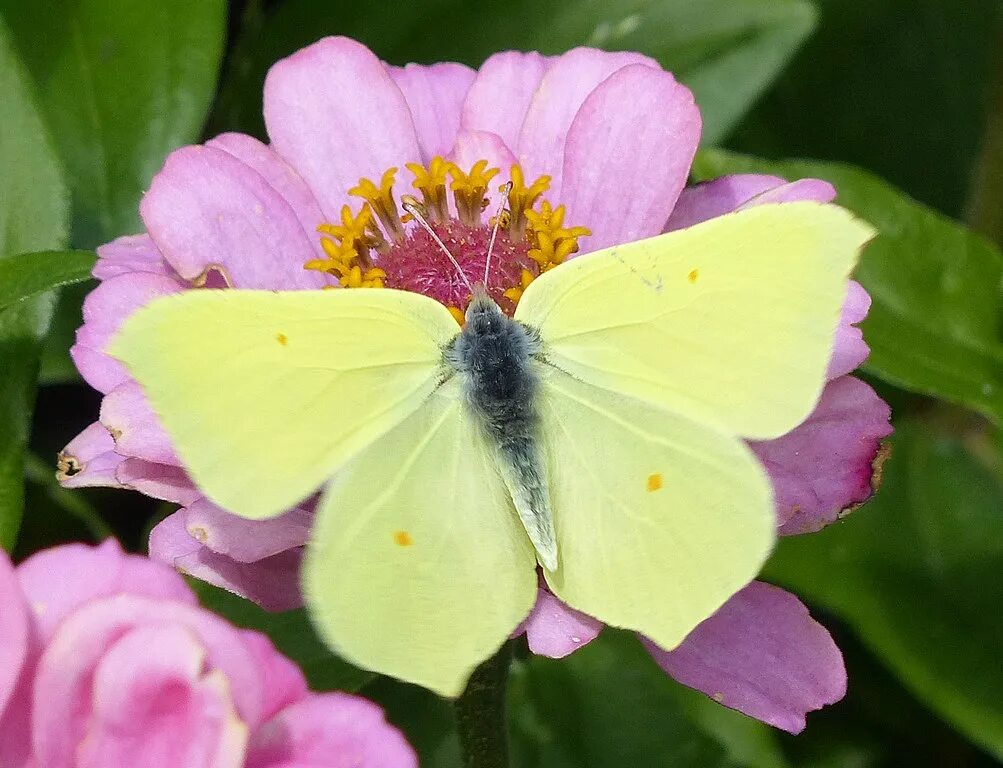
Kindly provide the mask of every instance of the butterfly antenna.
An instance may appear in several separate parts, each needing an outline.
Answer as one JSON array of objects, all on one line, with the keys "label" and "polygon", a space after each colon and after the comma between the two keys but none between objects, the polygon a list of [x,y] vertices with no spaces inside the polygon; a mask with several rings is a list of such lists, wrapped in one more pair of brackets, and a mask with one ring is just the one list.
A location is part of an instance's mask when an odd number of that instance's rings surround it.
[{"label": "butterfly antenna", "polygon": [[497,210],[488,246],[484,272],[483,285],[487,288],[491,258],[503,212],[504,212],[506,203],[513,186],[513,182],[509,180],[502,189],[503,194]]},{"label": "butterfly antenna", "polygon": [[431,227],[419,209],[417,201],[409,196],[402,196],[401,207],[415,219],[419,224],[429,235],[439,247],[453,265],[462,281],[472,295],[475,293],[474,288],[467,277],[456,259],[444,243]]}]

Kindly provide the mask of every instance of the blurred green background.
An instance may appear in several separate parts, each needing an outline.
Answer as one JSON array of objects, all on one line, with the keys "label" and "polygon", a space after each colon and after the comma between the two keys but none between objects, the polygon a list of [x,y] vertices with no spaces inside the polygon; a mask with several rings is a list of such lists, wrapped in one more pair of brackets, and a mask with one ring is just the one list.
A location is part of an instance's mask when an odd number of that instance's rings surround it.
[{"label": "blurred green background", "polygon": [[[851,687],[845,701],[811,716],[805,734],[791,738],[717,706],[669,681],[632,639],[613,632],[563,662],[521,657],[511,683],[511,730],[520,766],[714,766],[854,768],[996,765],[1003,757],[1003,467],[999,426],[1003,418],[1003,346],[1000,338],[1003,206],[1003,7],[989,0],[429,0],[413,3],[223,0],[1,0],[0,5],[0,256],[62,248],[86,249],[138,229],[138,198],[170,149],[230,129],[261,135],[261,83],[270,63],[327,33],[354,35],[391,63],[454,59],[474,65],[505,47],[556,53],[578,44],[640,50],[657,58],[695,91],[707,127],[694,179],[751,169],[825,178],[838,184],[840,201],[877,225],[883,234],[865,253],[858,275],[875,301],[864,331],[874,351],[863,375],[894,407],[896,432],[883,486],[875,501],[822,533],[782,542],[765,577],[802,595],[846,654]],[[67,356],[86,283],[0,308],[0,540],[19,557],[60,541],[98,539],[112,532],[140,552],[151,524],[168,511],[135,494],[118,491],[63,492],[52,480],[52,456],[95,417],[100,399],[79,380]],[[305,667],[315,686],[359,690],[383,703],[421,751],[427,766],[459,765],[450,709],[429,694],[348,668],[322,650],[299,612],[272,617],[231,596],[205,588],[205,601],[237,621],[262,628]]]}]

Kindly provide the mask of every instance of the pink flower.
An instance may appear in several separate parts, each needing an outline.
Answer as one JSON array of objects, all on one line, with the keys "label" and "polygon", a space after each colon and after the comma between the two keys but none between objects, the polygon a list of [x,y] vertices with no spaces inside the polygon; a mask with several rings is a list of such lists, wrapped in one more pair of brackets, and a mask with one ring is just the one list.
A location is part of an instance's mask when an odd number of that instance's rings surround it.
[{"label": "pink flower", "polygon": [[342,693],[311,694],[298,667],[277,652],[265,635],[236,628],[200,607],[193,593],[173,570],[142,557],[126,555],[113,539],[98,547],[68,545],[37,553],[15,569],[0,550],[0,753],[3,767],[96,768],[103,766],[144,766],[148,768],[290,768],[295,765],[326,767],[416,768],[417,758],[398,731],[386,723],[380,709],[368,701]]},{"label": "pink flower", "polygon": [[[105,394],[99,421],[71,442],[60,456],[60,478],[66,486],[109,485],[132,488],[183,507],[152,531],[150,556],[279,611],[299,605],[298,567],[311,524],[311,501],[275,520],[252,522],[235,517],[206,500],[188,478],[141,392],[103,347],[130,312],[159,295],[208,286],[309,290],[332,286],[385,285],[426,293],[459,311],[465,295],[450,266],[425,233],[404,223],[399,199],[409,191],[474,281],[482,276],[489,225],[503,182],[512,181],[508,217],[497,245],[488,287],[503,307],[511,310],[529,280],[567,257],[690,225],[747,205],[803,199],[832,200],[836,191],[823,181],[739,175],[684,188],[700,135],[700,116],[690,92],[646,56],[580,48],[554,58],[508,51],[491,57],[476,72],[459,64],[388,66],[355,41],[329,37],[274,65],[265,83],[264,110],[271,145],[234,133],[171,154],[140,206],[147,232],[102,246],[94,275],[103,282],[88,298],[72,355],[85,379]],[[790,731],[803,728],[804,714],[842,696],[846,678],[838,650],[793,595],[754,583],[703,624],[673,654],[651,649],[668,673],[733,707]],[[830,381],[813,415],[787,436],[753,446],[774,480],[780,534],[816,531],[870,496],[882,438],[890,432],[887,407],[866,384],[847,375],[867,357],[868,349],[855,325],[866,316],[870,298],[858,284],[850,283],[829,369]],[[595,636],[601,626],[543,592],[526,625],[531,648],[546,655],[563,656]]]}]

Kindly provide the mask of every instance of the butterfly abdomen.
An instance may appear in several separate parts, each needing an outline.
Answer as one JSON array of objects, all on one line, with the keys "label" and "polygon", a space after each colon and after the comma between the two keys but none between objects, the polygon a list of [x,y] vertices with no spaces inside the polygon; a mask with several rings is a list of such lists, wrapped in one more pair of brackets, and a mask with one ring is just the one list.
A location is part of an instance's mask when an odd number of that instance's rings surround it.
[{"label": "butterfly abdomen", "polygon": [[553,571],[556,567],[556,544],[545,476],[539,448],[539,419],[536,399],[538,383],[531,366],[531,356],[539,350],[540,342],[534,331],[504,315],[488,296],[477,296],[466,312],[466,325],[447,352],[447,359],[463,380],[468,404],[496,450],[500,470],[522,521],[543,565]]}]

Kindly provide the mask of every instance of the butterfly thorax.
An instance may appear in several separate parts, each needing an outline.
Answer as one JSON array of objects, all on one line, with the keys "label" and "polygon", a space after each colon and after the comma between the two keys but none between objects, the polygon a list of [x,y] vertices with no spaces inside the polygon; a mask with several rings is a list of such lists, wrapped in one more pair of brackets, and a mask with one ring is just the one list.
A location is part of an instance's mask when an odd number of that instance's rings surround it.
[{"label": "butterfly thorax", "polygon": [[467,308],[465,326],[446,351],[447,362],[461,378],[468,406],[497,452],[499,467],[542,563],[552,570],[556,567],[556,550],[544,469],[539,445],[538,382],[533,369],[533,357],[540,353],[541,343],[536,331],[510,318],[486,294],[478,294]]}]

